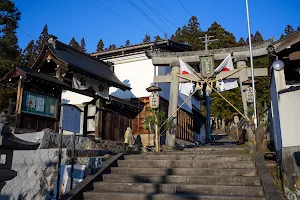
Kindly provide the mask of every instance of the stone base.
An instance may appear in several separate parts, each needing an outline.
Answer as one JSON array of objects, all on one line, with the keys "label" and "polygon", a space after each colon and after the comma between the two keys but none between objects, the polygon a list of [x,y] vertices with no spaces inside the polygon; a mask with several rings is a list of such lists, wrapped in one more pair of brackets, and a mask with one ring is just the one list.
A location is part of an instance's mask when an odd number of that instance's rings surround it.
[{"label": "stone base", "polygon": [[[155,140],[154,142],[155,138],[155,135],[153,134],[140,134],[141,139],[142,143],[143,148],[144,147],[149,146],[154,146],[155,144]],[[137,136],[138,135],[134,135],[135,139]]]},{"label": "stone base", "polygon": [[296,146],[292,147],[286,147],[282,148],[282,157],[283,175],[284,183],[290,190],[295,191],[297,188],[299,191],[300,187],[300,146]]}]

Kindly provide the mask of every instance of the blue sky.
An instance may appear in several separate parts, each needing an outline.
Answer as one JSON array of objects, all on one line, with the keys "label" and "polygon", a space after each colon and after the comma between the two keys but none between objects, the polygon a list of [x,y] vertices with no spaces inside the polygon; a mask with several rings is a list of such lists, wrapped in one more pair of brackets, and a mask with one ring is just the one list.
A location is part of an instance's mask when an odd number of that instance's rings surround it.
[{"label": "blue sky", "polygon": [[[16,5],[22,13],[19,25],[23,32],[19,29],[17,33],[19,38],[19,46],[24,49],[31,39],[37,40],[46,22],[49,28],[49,33],[57,36],[59,40],[65,43],[69,43],[73,35],[78,42],[83,36],[85,38],[88,52],[95,52],[98,41],[102,38],[106,47],[110,44],[114,43],[118,46],[125,44],[126,39],[130,40],[131,44],[140,43],[147,31],[153,37],[158,34],[163,36],[165,32],[170,36],[176,29],[173,25],[181,27],[185,24],[187,24],[191,14],[197,16],[202,29],[206,30],[214,21],[216,21],[236,36],[237,40],[241,37],[247,38],[247,30],[245,6],[245,0],[179,0],[144,0],[150,7],[154,9],[173,24],[167,22],[163,23],[143,2],[143,0],[98,0],[100,3],[95,0],[53,0],[49,1],[43,0],[15,0]],[[283,32],[286,25],[290,23],[296,30],[300,23],[300,0],[249,0],[249,6],[252,32],[259,30],[265,39],[275,37],[278,39]],[[144,17],[130,2],[134,3],[154,21],[155,25]],[[103,4],[107,7],[137,26],[138,28],[128,23],[106,8],[101,5]],[[181,6],[180,2],[184,5],[187,11]]]}]

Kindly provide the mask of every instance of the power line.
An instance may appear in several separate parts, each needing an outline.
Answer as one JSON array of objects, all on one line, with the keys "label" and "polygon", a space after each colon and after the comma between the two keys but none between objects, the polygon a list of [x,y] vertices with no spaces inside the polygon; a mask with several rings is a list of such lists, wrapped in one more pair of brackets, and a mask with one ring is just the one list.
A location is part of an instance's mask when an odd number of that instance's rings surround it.
[{"label": "power line", "polygon": [[192,15],[187,9],[181,2],[180,0],[178,0],[178,1],[181,5],[186,11],[191,17]]},{"label": "power line", "polygon": [[151,18],[143,11],[135,4],[130,0],[126,0],[138,11],[149,21],[155,26],[161,30],[159,31],[163,31],[161,32],[166,33],[166,31],[160,26]]},{"label": "power line", "polygon": [[172,29],[168,26],[169,25],[162,20],[160,19],[162,18],[172,25],[176,28],[178,27],[171,22],[158,12],[154,9],[148,4],[143,0],[140,0],[157,16],[163,23],[165,23],[170,30]]},{"label": "power line", "polygon": [[26,36],[32,40],[34,40],[31,36],[26,33],[22,28],[18,27],[18,29],[20,29]]},{"label": "power line", "polygon": [[122,19],[133,26],[139,29],[147,34],[148,34],[150,33],[140,27],[134,24],[125,18],[120,15],[114,11],[112,10],[108,7],[101,3],[97,0],[96,1],[96,2],[108,10],[116,15],[120,18]]},{"label": "power line", "polygon": [[[177,1],[180,3],[180,4],[191,17],[193,16],[181,2],[180,0]],[[204,29],[200,23],[200,27],[204,30]]]},{"label": "power line", "polygon": [[175,21],[176,19],[165,7],[164,9],[164,5],[163,7],[157,0],[155,0],[157,4],[165,10]]}]

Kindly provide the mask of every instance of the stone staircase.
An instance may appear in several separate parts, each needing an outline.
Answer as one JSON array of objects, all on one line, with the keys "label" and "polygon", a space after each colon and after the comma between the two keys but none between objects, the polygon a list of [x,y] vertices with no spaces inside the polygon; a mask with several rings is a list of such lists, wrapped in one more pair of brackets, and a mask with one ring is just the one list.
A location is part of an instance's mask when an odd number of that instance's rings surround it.
[{"label": "stone staircase", "polygon": [[157,153],[148,153],[137,155],[126,155],[124,160],[118,160],[118,167],[111,168],[111,174],[104,174],[102,182],[94,182],[94,191],[84,193],[84,200],[182,200],[186,199],[191,200],[262,200],[266,199],[260,179],[257,173],[254,157],[246,152],[245,148],[237,147],[233,148],[229,147],[203,147],[199,148],[184,149],[183,151],[168,151]]}]

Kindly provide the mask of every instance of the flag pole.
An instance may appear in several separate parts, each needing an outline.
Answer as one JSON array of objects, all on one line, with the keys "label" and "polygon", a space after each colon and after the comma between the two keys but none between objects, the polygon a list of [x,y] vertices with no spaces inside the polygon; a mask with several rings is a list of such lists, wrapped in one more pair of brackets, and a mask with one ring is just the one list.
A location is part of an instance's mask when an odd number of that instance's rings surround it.
[{"label": "flag pole", "polygon": [[253,98],[254,116],[254,120],[255,130],[257,127],[257,119],[256,102],[255,84],[254,77],[254,72],[253,61],[252,46],[251,35],[250,22],[249,11],[248,4],[248,0],[244,0],[246,1],[246,12],[247,16],[248,34],[249,42],[250,60],[251,71],[252,83]]}]

